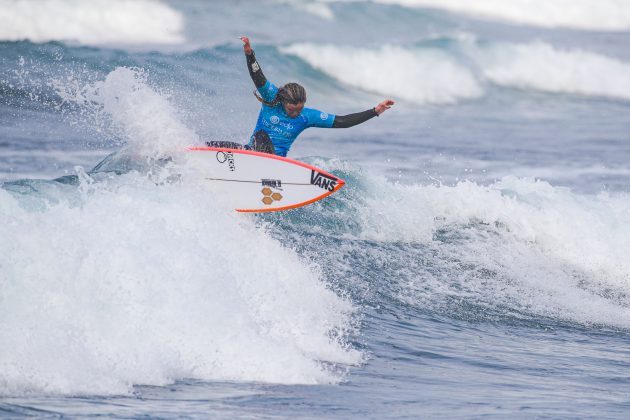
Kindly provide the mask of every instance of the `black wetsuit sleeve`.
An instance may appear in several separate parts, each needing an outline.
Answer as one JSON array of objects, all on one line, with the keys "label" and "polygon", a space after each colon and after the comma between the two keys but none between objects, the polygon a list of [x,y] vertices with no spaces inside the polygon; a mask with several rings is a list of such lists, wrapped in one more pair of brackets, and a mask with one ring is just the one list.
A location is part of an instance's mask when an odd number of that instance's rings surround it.
[{"label": "black wetsuit sleeve", "polygon": [[254,83],[257,88],[264,86],[267,80],[263,73],[261,68],[256,59],[253,50],[251,54],[246,54],[247,66],[251,77]]},{"label": "black wetsuit sleeve", "polygon": [[332,128],[346,128],[354,126],[364,122],[378,115],[374,108],[361,112],[340,116],[342,115],[336,115],[333,123]]}]

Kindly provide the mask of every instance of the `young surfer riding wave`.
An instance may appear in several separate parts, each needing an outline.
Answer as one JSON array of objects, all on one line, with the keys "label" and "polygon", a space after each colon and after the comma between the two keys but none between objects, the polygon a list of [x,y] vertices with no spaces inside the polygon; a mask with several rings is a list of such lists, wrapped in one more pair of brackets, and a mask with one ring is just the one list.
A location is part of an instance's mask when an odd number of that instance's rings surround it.
[{"label": "young surfer riding wave", "polygon": [[[241,37],[250,75],[257,89],[254,93],[262,105],[254,132],[245,148],[268,153],[286,156],[292,144],[300,133],[305,129],[310,127],[331,128],[347,128],[364,122],[382,113],[394,105],[394,101],[390,99],[384,100],[373,108],[357,113],[346,115],[334,115],[314,109],[304,107],[306,100],[306,90],[297,83],[288,83],[279,88],[266,79],[251,47],[249,39],[245,37]],[[213,142],[208,145],[230,147],[222,142]]]}]

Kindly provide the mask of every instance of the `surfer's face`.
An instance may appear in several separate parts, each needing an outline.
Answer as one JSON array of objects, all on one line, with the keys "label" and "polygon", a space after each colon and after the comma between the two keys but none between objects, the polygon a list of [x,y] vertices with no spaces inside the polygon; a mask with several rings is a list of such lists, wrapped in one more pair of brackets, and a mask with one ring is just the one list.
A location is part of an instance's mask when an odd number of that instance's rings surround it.
[{"label": "surfer's face", "polygon": [[304,107],[304,102],[302,102],[295,104],[285,103],[283,104],[285,112],[290,118],[295,118],[300,115]]}]

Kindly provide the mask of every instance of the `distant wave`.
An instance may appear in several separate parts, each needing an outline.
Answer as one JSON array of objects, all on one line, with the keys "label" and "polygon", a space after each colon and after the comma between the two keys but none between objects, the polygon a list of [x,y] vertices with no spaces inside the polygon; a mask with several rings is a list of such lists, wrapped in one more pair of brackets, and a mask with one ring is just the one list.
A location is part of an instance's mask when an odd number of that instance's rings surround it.
[{"label": "distant wave", "polygon": [[89,45],[121,44],[125,45],[144,44],[178,44],[184,41],[183,33],[184,19],[180,13],[167,5],[153,0],[93,0],[89,2],[78,0],[4,0],[0,8],[0,40],[7,41],[29,40],[33,42],[68,41]]},{"label": "distant wave", "polygon": [[483,89],[470,71],[460,64],[447,53],[438,49],[412,49],[395,46],[385,46],[376,50],[313,44],[295,44],[282,49],[282,52],[300,57],[314,67],[349,85],[386,95],[391,95],[414,102],[444,104],[454,103],[462,99],[477,98],[483,94]]},{"label": "distant wave", "polygon": [[489,19],[521,24],[545,27],[562,27],[586,30],[599,30],[622,31],[630,30],[630,0],[509,0],[479,0],[471,1],[449,0],[373,0],[378,3],[395,4],[410,7],[422,7],[442,9],[457,13],[461,13]]},{"label": "distant wave", "polygon": [[285,4],[291,6],[300,11],[306,12],[319,17],[326,20],[334,20],[334,13],[326,3],[322,3],[309,1],[297,0],[273,0],[277,3],[281,5]]},{"label": "distant wave", "polygon": [[579,50],[563,51],[541,42],[520,45],[508,44],[494,46],[481,54],[480,58],[485,76],[491,81],[499,85],[550,92],[566,93],[626,99],[630,99],[630,64],[598,54]]},{"label": "distant wave", "polygon": [[283,53],[295,55],[321,71],[351,86],[421,104],[447,104],[483,97],[488,86],[495,85],[519,89],[630,100],[630,63],[596,53],[579,50],[561,50],[542,42],[523,44],[501,43],[480,45],[466,41],[456,45],[457,54],[432,47],[409,47],[385,46],[372,50],[359,48],[312,44],[295,44],[280,49]]}]

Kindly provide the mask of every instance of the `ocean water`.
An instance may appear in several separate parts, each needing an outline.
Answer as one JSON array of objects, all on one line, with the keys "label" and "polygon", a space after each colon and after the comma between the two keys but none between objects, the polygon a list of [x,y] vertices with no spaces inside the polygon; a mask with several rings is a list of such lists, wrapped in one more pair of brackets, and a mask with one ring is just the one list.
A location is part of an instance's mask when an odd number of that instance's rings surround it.
[{"label": "ocean water", "polygon": [[[309,1],[1,0],[0,13],[0,417],[381,418],[628,418],[630,405],[630,0],[480,0],[473,2],[445,0]],[[320,166],[347,181],[343,190],[311,206],[282,213],[257,215],[235,213],[210,188],[186,182],[186,147],[210,140],[247,141],[259,112],[238,36],[248,34],[266,76],[278,85],[295,80],[306,86],[309,106],[336,114],[362,111],[391,96],[398,102],[392,109],[362,125],[344,130],[307,129],[294,144],[289,156]]]}]

